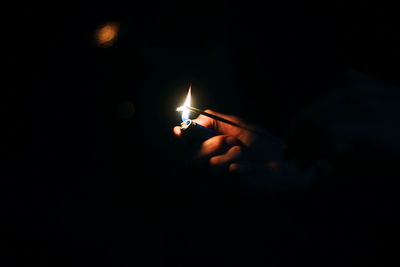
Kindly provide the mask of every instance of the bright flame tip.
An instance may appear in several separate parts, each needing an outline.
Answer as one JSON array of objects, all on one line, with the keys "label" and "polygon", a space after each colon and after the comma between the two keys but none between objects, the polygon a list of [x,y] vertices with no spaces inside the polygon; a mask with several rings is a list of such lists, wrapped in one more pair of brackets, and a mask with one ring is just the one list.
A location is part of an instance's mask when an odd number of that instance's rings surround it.
[{"label": "bright flame tip", "polygon": [[185,109],[185,107],[190,107],[191,105],[191,86],[190,84],[188,92],[184,105],[183,104],[181,111],[182,109],[182,121],[189,119],[190,111],[189,109]]}]

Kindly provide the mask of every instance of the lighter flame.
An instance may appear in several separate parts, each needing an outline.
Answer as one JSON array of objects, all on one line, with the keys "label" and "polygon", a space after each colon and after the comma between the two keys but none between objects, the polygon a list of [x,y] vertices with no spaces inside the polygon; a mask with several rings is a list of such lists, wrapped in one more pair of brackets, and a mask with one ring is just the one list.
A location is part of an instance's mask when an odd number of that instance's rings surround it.
[{"label": "lighter flame", "polygon": [[182,117],[181,115],[182,121],[189,120],[190,110],[185,108],[186,107],[190,107],[191,105],[191,87],[190,85],[188,92],[185,102],[183,106],[182,108],[181,106],[182,113]]}]

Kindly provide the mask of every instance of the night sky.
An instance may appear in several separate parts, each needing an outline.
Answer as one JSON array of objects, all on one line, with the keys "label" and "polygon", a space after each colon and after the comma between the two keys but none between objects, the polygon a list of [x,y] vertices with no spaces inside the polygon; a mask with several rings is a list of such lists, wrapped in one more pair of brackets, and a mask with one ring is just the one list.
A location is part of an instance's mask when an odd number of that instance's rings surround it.
[{"label": "night sky", "polygon": [[[399,153],[398,128],[400,33],[395,7],[376,1],[318,1],[270,1],[266,3],[219,1],[174,1],[98,1],[90,3],[12,4],[4,8],[1,112],[3,132],[0,167],[0,266],[259,266],[345,266],[354,264],[384,266],[392,249],[389,244],[395,194],[396,161]],[[193,106],[236,115],[264,127],[278,137],[290,140],[300,161],[307,153],[318,149],[338,166],[335,179],[323,182],[313,189],[274,193],[244,186],[237,178],[211,169],[191,159],[191,147],[173,137],[172,128],[180,123],[180,114],[175,109],[184,102],[190,83],[192,87]],[[339,130],[361,133],[353,142],[354,152],[344,156],[332,156],[324,146],[331,141],[320,128],[302,121],[299,131],[291,132],[298,113],[327,96],[328,115],[346,113],[331,95],[339,88],[352,88],[345,76],[349,71],[377,81],[377,85],[365,84],[371,91],[380,86],[391,88],[378,92],[371,105],[377,112],[363,114],[350,124],[343,124]],[[348,105],[357,111],[361,100],[356,99]],[[360,128],[365,119],[371,122],[366,129]]]}]

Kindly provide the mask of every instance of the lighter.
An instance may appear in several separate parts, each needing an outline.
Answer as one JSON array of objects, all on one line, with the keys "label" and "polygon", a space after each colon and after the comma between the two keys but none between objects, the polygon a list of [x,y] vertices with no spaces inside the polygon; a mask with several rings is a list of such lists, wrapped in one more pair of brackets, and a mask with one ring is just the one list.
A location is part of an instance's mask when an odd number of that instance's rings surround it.
[{"label": "lighter", "polygon": [[177,110],[182,112],[181,119],[182,117],[181,130],[181,136],[182,138],[191,142],[202,142],[210,138],[219,134],[212,130],[197,123],[189,118],[190,116],[191,94],[191,87],[190,85],[186,100],[183,106],[178,108]]},{"label": "lighter", "polygon": [[188,119],[187,119],[181,123],[181,137],[185,139],[186,140],[193,142],[202,142],[212,137],[219,135],[219,134],[212,130],[199,124],[192,120]]}]

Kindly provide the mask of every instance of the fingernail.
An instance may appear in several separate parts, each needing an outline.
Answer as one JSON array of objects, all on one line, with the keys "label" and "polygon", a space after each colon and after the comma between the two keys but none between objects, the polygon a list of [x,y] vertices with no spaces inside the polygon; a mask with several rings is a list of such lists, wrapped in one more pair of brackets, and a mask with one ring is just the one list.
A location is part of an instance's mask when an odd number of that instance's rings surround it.
[{"label": "fingernail", "polygon": [[225,141],[229,146],[233,146],[238,144],[237,139],[235,137],[231,136],[227,136],[225,139]]}]

